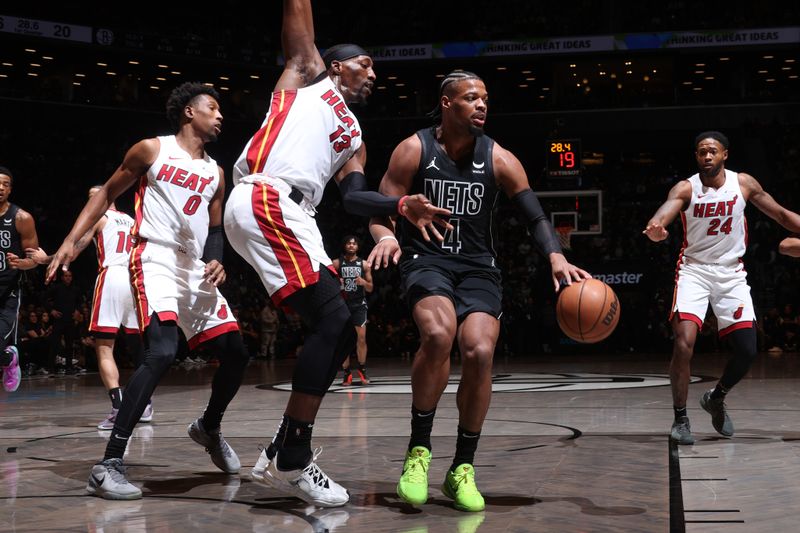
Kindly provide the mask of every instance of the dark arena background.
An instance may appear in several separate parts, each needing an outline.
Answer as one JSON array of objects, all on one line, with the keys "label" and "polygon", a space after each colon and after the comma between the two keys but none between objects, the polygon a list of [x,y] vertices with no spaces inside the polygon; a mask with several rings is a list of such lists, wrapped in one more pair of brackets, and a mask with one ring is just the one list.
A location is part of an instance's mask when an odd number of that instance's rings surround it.
[{"label": "dark arena background", "polygon": [[[608,340],[580,345],[559,332],[549,262],[536,252],[520,214],[502,194],[494,215],[495,248],[503,276],[503,314],[494,363],[493,397],[474,465],[487,508],[479,513],[458,512],[439,490],[455,441],[460,354],[454,349],[450,383],[437,409],[428,504],[412,508],[395,495],[409,433],[410,369],[419,339],[395,268],[375,272],[367,325],[369,384],[342,385],[339,373],[315,423],[314,445],[325,447],[320,465],[352,494],[348,506],[318,509],[250,481],[260,445],[268,444],[282,416],[304,330],[298,316],[282,309],[273,350],[262,349],[266,292],[251,267],[226,245],[224,294],[236,314],[252,358],[242,387],[225,415],[224,434],[243,462],[239,476],[220,473],[185,432],[207,402],[217,354],[183,348],[154,395],[154,421],[137,426],[125,457],[131,481],[142,487],[144,499],[124,503],[86,496],[86,477],[110,434],[94,427],[109,410],[87,326],[98,262],[88,249],[71,266],[83,298],[74,315],[74,341],[60,347],[54,366],[47,358],[48,340],[36,335],[54,305],[52,289],[44,284],[44,266],[25,273],[18,342],[24,378],[17,392],[0,392],[0,531],[365,531],[428,532],[619,531],[765,532],[794,530],[800,493],[800,359],[800,262],[778,253],[778,242],[791,234],[753,206],[747,208],[748,246],[744,260],[756,310],[759,356],[726,402],[737,431],[731,439],[718,436],[697,400],[720,376],[730,354],[709,311],[695,347],[688,403],[696,444],[677,447],[668,440],[673,415],[668,372],[673,341],[669,315],[683,230],[676,220],[666,241],[654,244],[641,233],[674,184],[697,172],[693,142],[700,131],[720,130],[731,140],[726,168],[751,174],[783,207],[800,210],[800,4],[777,2],[617,2],[408,2],[313,2],[316,42],[321,50],[339,42],[357,42],[374,56],[377,81],[368,105],[354,107],[369,149],[366,180],[376,190],[395,145],[428,124],[442,78],[454,68],[472,71],[483,77],[490,96],[486,133],[518,157],[559,234],[568,259],[614,287],[621,304],[620,323]],[[266,113],[271,91],[283,68],[280,50],[281,3],[129,4],[66,1],[59,4],[7,2],[0,5],[0,163],[15,175],[10,200],[33,215],[42,249],[55,253],[85,203],[88,186],[106,181],[133,142],[170,133],[163,107],[172,88],[186,81],[203,81],[219,91],[225,128],[209,151],[225,171],[230,194],[232,165]],[[330,258],[340,257],[343,236],[358,235],[364,258],[373,246],[365,218],[344,214],[339,190],[330,184],[316,218]],[[124,348],[116,343],[123,384],[133,371]],[[133,188],[117,201],[118,209],[133,213]]]}]

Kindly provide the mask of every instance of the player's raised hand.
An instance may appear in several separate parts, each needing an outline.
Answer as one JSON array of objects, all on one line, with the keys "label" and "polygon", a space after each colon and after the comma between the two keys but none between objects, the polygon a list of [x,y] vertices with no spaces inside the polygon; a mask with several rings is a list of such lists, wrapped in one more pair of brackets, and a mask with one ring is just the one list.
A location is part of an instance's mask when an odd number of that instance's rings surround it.
[{"label": "player's raised hand", "polygon": [[451,216],[451,211],[446,209],[437,207],[431,203],[427,197],[421,194],[408,195],[403,202],[400,212],[405,217],[413,224],[417,227],[426,241],[430,241],[429,230],[437,240],[442,241],[445,239],[436,227],[437,224],[452,231],[453,227],[444,217]]},{"label": "player's raised hand", "polygon": [[40,246],[36,248],[25,248],[26,257],[33,260],[36,264],[40,265],[49,264],[50,258],[46,253]]},{"label": "player's raised hand", "polygon": [[659,242],[664,240],[668,237],[669,233],[663,225],[655,222],[650,222],[642,233],[646,235],[651,240],[655,242]]},{"label": "player's raised hand", "polygon": [[223,284],[226,279],[226,274],[223,266],[218,260],[212,260],[204,266],[204,279],[210,283],[217,287]]}]

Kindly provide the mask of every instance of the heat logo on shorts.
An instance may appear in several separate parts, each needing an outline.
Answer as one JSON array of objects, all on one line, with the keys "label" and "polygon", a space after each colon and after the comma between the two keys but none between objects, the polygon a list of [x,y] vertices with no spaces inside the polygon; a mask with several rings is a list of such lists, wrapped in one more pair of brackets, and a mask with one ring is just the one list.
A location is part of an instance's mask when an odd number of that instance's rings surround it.
[{"label": "heat logo on shorts", "polygon": [[227,309],[225,304],[222,304],[217,314],[218,318],[223,320],[227,318],[228,314]]}]

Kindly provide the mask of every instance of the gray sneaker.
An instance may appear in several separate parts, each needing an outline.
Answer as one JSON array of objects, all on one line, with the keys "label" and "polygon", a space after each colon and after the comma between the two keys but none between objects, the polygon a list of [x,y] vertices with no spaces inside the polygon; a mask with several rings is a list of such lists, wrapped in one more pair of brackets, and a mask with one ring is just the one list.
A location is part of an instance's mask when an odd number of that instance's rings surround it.
[{"label": "gray sneaker", "polygon": [[691,432],[689,418],[684,416],[675,420],[671,428],[670,439],[680,445],[691,445],[695,443],[695,440]]},{"label": "gray sneaker", "polygon": [[234,450],[230,447],[223,437],[219,429],[210,433],[206,432],[202,424],[202,419],[198,417],[188,428],[188,434],[194,441],[203,446],[210,455],[213,463],[221,470],[226,473],[233,474],[238,473],[241,465],[238,457]]},{"label": "gray sneaker", "polygon": [[715,430],[720,434],[727,437],[731,437],[734,433],[734,427],[732,422],[726,411],[725,405],[723,399],[714,399],[710,397],[713,389],[705,392],[700,401],[700,406],[712,416],[712,424]]},{"label": "gray sneaker", "polygon": [[92,468],[86,489],[89,494],[112,500],[133,500],[142,498],[142,493],[140,489],[127,481],[125,475],[126,471],[122,459],[116,458],[112,458],[95,465]]}]

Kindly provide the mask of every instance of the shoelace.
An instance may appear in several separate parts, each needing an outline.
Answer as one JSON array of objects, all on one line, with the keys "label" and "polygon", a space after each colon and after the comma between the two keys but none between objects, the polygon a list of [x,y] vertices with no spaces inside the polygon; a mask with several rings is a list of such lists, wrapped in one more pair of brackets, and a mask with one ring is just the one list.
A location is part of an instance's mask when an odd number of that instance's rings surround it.
[{"label": "shoelace", "polygon": [[455,490],[459,490],[466,491],[470,493],[477,492],[477,488],[474,482],[473,475],[472,477],[468,471],[464,471],[460,473],[456,473],[453,477],[456,482],[455,486]]},{"label": "shoelace", "polygon": [[105,466],[109,475],[114,482],[120,483],[122,482],[127,483],[125,476],[126,472],[126,468],[121,461],[116,461],[109,464]]},{"label": "shoelace", "polygon": [[416,457],[413,457],[406,472],[408,474],[408,478],[413,482],[417,483],[421,483],[425,481],[425,475],[427,471],[428,467],[420,455]]},{"label": "shoelace", "polygon": [[316,465],[316,460],[322,452],[322,446],[314,450],[311,462],[303,471],[310,476],[314,484],[320,487],[330,488],[329,479],[327,475]]}]

